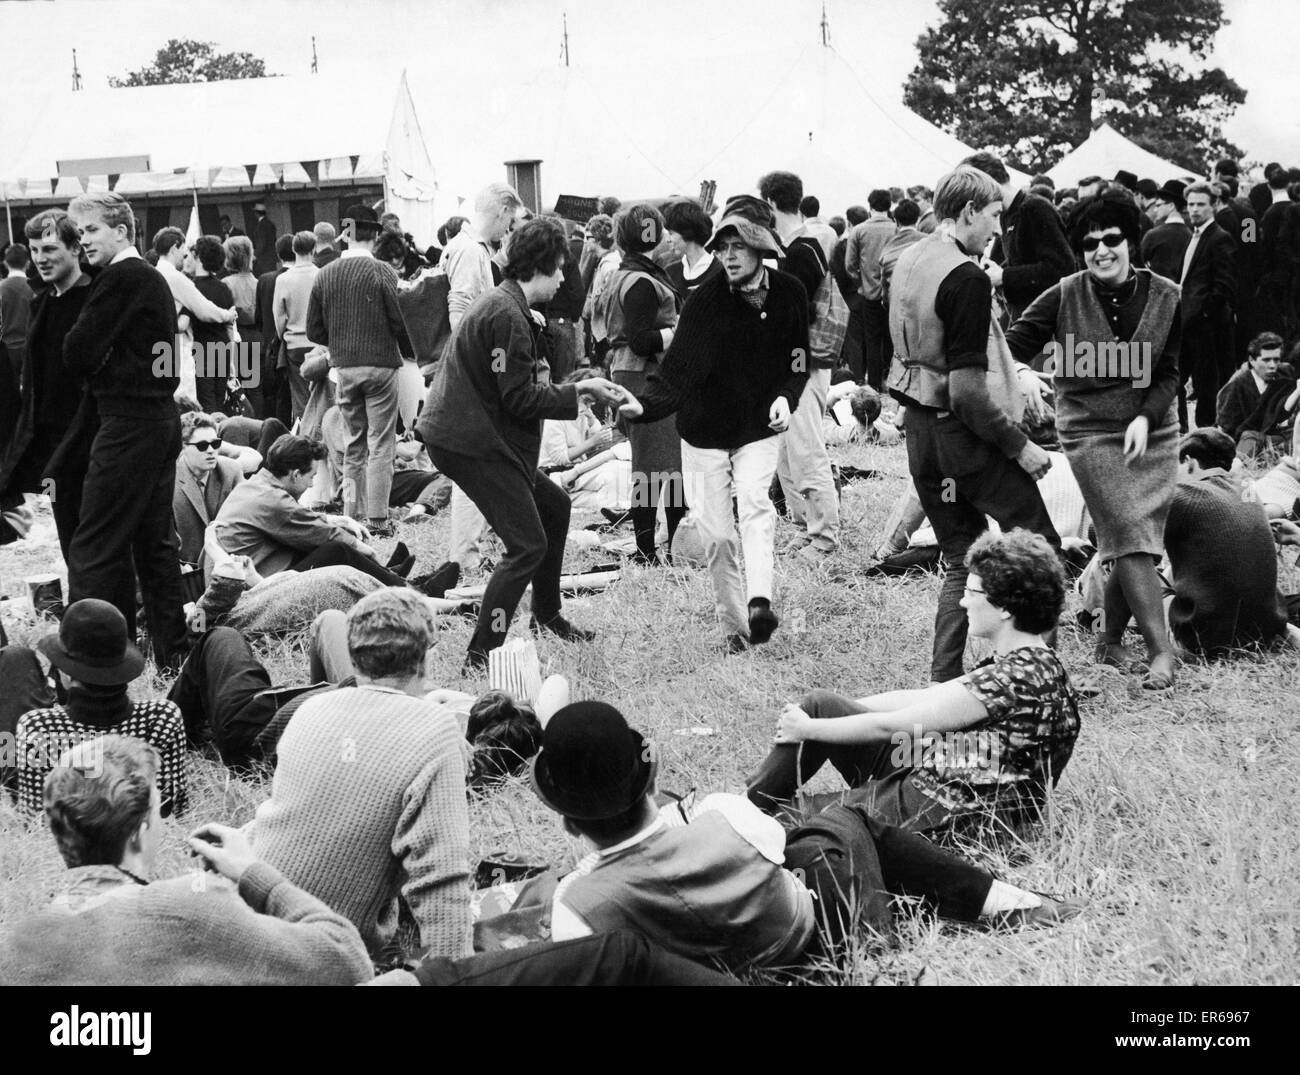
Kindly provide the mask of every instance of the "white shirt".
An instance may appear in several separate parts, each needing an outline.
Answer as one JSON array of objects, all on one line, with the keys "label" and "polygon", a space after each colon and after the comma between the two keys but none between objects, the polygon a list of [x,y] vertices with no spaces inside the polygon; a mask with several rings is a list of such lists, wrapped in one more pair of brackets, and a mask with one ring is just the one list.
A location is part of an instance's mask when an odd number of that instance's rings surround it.
[{"label": "white shirt", "polygon": [[354,245],[343,251],[340,256],[341,259],[345,259],[359,257],[364,257],[373,258],[373,253],[371,250],[358,247]]},{"label": "white shirt", "polygon": [[440,260],[448,278],[448,310],[450,327],[454,330],[471,304],[494,286],[492,267],[492,254],[489,246],[479,235],[471,222],[466,222],[456,236],[449,241]]},{"label": "white shirt", "polygon": [[232,321],[233,308],[229,311],[223,310],[201,293],[190,278],[179,270],[166,258],[160,257],[157,266],[172,293],[178,314],[184,307],[198,320],[210,323],[219,323]]},{"label": "white shirt", "polygon": [[1200,239],[1213,220],[1209,220],[1198,228],[1194,228],[1191,240],[1186,251],[1180,279],[1180,284],[1184,283],[1194,257]]},{"label": "white shirt", "polygon": [[141,256],[133,245],[129,245],[117,253],[111,260],[109,264],[112,265],[130,259],[141,259]]}]

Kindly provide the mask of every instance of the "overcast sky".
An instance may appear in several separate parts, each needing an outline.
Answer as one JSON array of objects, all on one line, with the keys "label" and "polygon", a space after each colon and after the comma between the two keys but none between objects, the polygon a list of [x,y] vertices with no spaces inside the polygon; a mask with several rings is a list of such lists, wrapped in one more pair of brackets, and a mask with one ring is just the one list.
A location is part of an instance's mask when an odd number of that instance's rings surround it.
[{"label": "overcast sky", "polygon": [[[363,0],[0,0],[0,38],[7,46],[0,88],[6,107],[21,107],[24,91],[70,86],[71,49],[75,47],[86,86],[104,86],[108,76],[145,65],[170,36],[214,40],[222,50],[247,50],[265,59],[273,73],[307,73],[314,33],[322,71],[356,70],[359,89],[371,79],[386,92],[402,66],[420,70],[416,86],[445,82],[459,94],[472,91],[477,77],[486,91],[500,66],[531,68],[560,62],[562,13],[567,11],[571,60],[575,64],[613,65],[652,88],[655,78],[689,80],[692,67],[721,55],[736,67],[736,94],[749,95],[754,74],[732,57],[745,50],[818,41],[819,0]],[[1300,39],[1300,3],[1295,0],[1225,0],[1230,24],[1219,33],[1213,59],[1248,90],[1248,99],[1226,131],[1254,160],[1300,161],[1300,91],[1294,69],[1295,42]],[[877,93],[899,100],[902,83],[916,61],[915,39],[938,15],[934,0],[826,0],[832,43]],[[416,106],[433,122],[440,101],[423,92]],[[593,100],[593,127],[604,118]],[[724,102],[701,102],[701,107],[727,107]]]}]

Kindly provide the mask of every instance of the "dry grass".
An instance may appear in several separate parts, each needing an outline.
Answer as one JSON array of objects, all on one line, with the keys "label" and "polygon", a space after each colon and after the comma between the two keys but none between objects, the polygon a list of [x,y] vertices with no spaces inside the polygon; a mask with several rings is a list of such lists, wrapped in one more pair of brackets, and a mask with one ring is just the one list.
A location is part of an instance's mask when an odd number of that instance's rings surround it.
[{"label": "dry grass", "polygon": [[[1293,774],[1299,753],[1300,675],[1294,655],[1280,654],[1183,668],[1176,693],[1162,699],[1140,691],[1136,678],[1093,672],[1089,640],[1069,626],[1060,631],[1064,660],[1077,677],[1097,678],[1102,693],[1082,706],[1083,729],[1071,764],[1060,783],[1048,825],[1027,843],[969,850],[1000,875],[1028,887],[1088,899],[1090,907],[1080,918],[1055,930],[1007,936],[957,930],[910,910],[899,917],[892,943],[858,945],[841,966],[821,968],[823,980],[863,983],[1030,984],[1281,984],[1299,981],[1296,909],[1300,904],[1300,859],[1293,821],[1300,807]],[[600,632],[594,646],[568,646],[546,637],[538,644],[545,664],[570,676],[576,697],[601,697],[617,706],[662,746],[661,784],[672,790],[736,790],[769,749],[778,705],[820,685],[855,694],[925,683],[937,580],[863,580],[854,574],[877,542],[890,502],[906,480],[903,451],[860,448],[841,452],[844,461],[885,470],[896,477],[846,488],[841,580],[788,561],[779,566],[777,604],[787,623],[769,645],[736,657],[721,655],[709,584],[704,572],[633,569],[608,593],[567,603],[572,619]],[[470,806],[475,854],[510,849],[568,864],[581,850],[519,781]],[[47,833],[0,806],[0,924],[44,904],[62,868]],[[179,840],[190,825],[210,819],[244,822],[268,790],[268,783],[233,779],[216,763],[194,755],[192,807],[183,825],[169,822],[160,875],[191,868]],[[11,547],[0,552],[0,591],[17,595],[22,575],[52,568],[47,554]],[[440,681],[455,686],[471,626],[459,621],[447,627],[436,656]],[[439,518],[401,534],[427,565],[443,558],[447,519]],[[263,647],[273,675],[287,681],[303,676],[301,638]],[[39,631],[6,616],[12,635],[23,641]],[[607,556],[571,550],[574,568]],[[697,724],[714,729],[712,737],[674,734]],[[142,680],[140,693],[157,695],[164,685]],[[792,535],[782,522],[777,547]]]}]

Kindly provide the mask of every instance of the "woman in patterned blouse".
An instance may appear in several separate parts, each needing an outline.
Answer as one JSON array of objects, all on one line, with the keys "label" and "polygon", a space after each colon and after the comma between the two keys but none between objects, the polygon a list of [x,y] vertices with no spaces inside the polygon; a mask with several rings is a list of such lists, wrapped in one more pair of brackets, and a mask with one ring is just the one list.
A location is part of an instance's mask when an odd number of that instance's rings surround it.
[{"label": "woman in patterned blouse", "polygon": [[1069,760],[1079,731],[1077,700],[1063,665],[1042,637],[1053,629],[1064,604],[1064,578],[1056,555],[1044,539],[1021,529],[1000,535],[986,534],[971,547],[966,562],[969,573],[964,601],[972,635],[991,641],[995,655],[962,677],[923,689],[894,691],[855,700],[815,690],[799,706],[787,705],[778,717],[777,745],[749,783],[748,797],[763,809],[778,809],[829,760],[850,784],[854,801],[869,803],[882,820],[920,832],[994,824],[1014,828],[1038,819],[1049,792]]},{"label": "woman in patterned blouse", "polygon": [[43,810],[43,781],[63,753],[78,744],[110,733],[142,739],[154,747],[161,758],[158,779],[163,815],[183,811],[186,801],[186,730],[178,707],[168,700],[131,703],[127,685],[143,672],[145,658],[128,638],[125,619],[117,608],[102,600],[86,599],[71,604],[64,615],[59,632],[40,639],[36,647],[48,658],[52,666],[69,677],[67,704],[27,712],[17,721],[16,738],[20,807],[33,813]]}]

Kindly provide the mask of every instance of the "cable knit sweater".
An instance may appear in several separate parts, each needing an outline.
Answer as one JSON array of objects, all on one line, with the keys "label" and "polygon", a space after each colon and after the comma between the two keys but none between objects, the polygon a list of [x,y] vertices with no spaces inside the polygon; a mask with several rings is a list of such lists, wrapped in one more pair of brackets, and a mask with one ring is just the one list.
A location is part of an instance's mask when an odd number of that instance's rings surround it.
[{"label": "cable knit sweater", "polygon": [[398,279],[392,267],[368,256],[341,257],[320,270],[312,286],[306,322],[306,336],[310,341],[329,347],[331,365],[335,367],[374,367],[398,369],[402,366],[401,347],[407,344],[405,327],[398,304]]},{"label": "cable knit sweater", "polygon": [[271,797],[258,811],[251,832],[257,856],[355,923],[372,954],[378,952],[396,932],[398,893],[405,899],[420,930],[422,944],[441,956],[457,958],[471,954],[468,821],[462,737],[458,722],[448,709],[393,691],[369,686],[340,689],[310,699],[294,715],[280,741]]},{"label": "cable knit sweater", "polygon": [[69,870],[64,890],[46,911],[20,921],[0,938],[0,985],[108,986],[113,985],[355,985],[372,978],[372,966],[354,926],[262,862],[249,867],[236,885],[212,874],[196,874],[139,886],[112,866],[91,866]]}]

